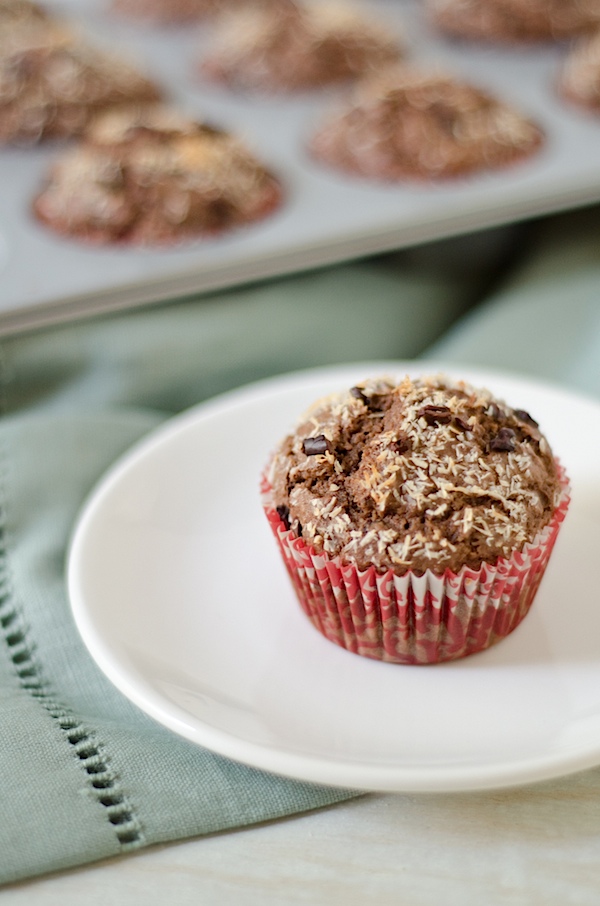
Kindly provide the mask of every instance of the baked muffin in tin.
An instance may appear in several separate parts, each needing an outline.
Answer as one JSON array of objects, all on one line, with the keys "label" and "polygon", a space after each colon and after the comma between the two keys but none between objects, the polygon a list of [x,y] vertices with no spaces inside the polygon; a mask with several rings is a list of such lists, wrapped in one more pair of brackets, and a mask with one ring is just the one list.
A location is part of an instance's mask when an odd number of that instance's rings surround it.
[{"label": "baked muffin in tin", "polygon": [[514,44],[553,40],[560,40],[584,33],[600,26],[600,0],[426,0],[430,20],[438,28],[447,34],[460,38]]},{"label": "baked muffin in tin", "polygon": [[91,44],[86,37],[66,23],[34,17],[9,25],[0,25],[0,142],[29,144],[48,139],[77,137],[98,113],[118,105],[159,100],[161,92],[156,84],[120,55],[110,53]]},{"label": "baked muffin in tin", "polygon": [[454,76],[420,67],[402,65],[386,69],[359,84],[349,100],[325,117],[309,142],[309,151],[315,159],[345,173],[385,181],[417,181],[441,179],[494,170],[525,160],[543,146],[544,134],[535,123],[508,104],[480,88]]},{"label": "baked muffin in tin", "polygon": [[241,141],[227,132],[206,123],[196,121],[168,107],[159,105],[115,110],[98,117],[87,131],[81,143],[65,152],[51,167],[44,186],[35,199],[33,209],[38,219],[57,233],[90,242],[170,245],[195,238],[214,235],[264,218],[278,207],[282,199],[281,184]]},{"label": "baked muffin in tin", "polygon": [[384,64],[399,60],[402,54],[401,39],[386,25],[374,19],[361,8],[333,0],[281,0],[261,5],[251,4],[224,17],[217,28],[212,48],[200,65],[200,72],[210,80],[238,89],[271,93],[310,90],[366,75]]}]

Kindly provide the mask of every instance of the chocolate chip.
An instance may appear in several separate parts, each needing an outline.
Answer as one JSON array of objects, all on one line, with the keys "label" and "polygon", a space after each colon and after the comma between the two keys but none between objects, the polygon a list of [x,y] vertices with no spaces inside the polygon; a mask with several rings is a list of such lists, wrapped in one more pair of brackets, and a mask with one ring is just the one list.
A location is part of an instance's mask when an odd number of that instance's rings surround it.
[{"label": "chocolate chip", "polygon": [[394,441],[390,444],[390,448],[394,453],[402,454],[410,450],[411,446],[410,441],[405,437],[400,436]]},{"label": "chocolate chip", "polygon": [[497,421],[502,421],[506,419],[506,414],[504,410],[499,407],[496,403],[491,403],[487,410],[487,414]]},{"label": "chocolate chip", "polygon": [[202,123],[198,125],[197,130],[198,134],[210,137],[215,137],[215,138],[224,136],[226,134],[224,130],[212,124],[208,123]]},{"label": "chocolate chip", "polygon": [[303,442],[303,452],[307,455],[316,455],[323,454],[330,450],[330,444],[327,438],[322,434],[315,437],[306,438]]},{"label": "chocolate chip", "polygon": [[354,386],[349,391],[352,396],[363,401],[367,405],[369,405],[369,400],[362,390],[358,386]]},{"label": "chocolate chip", "polygon": [[447,424],[451,422],[452,418],[451,410],[447,406],[427,405],[418,410],[417,418],[424,417],[429,425],[442,424]]},{"label": "chocolate chip", "polygon": [[454,422],[455,426],[462,430],[462,431],[467,432],[472,430],[471,425],[459,416],[454,416]]},{"label": "chocolate chip", "polygon": [[499,430],[497,435],[492,440],[490,444],[490,450],[502,452],[512,452],[515,448],[516,433],[510,428],[504,427]]},{"label": "chocolate chip", "polygon": [[285,505],[280,505],[276,507],[277,513],[287,529],[291,528],[290,527],[290,522],[289,517],[290,513],[289,508]]},{"label": "chocolate chip", "polygon": [[538,427],[538,422],[531,417],[528,412],[524,410],[519,409],[513,411],[516,418],[535,427]]},{"label": "chocolate chip", "polygon": [[370,396],[367,396],[360,387],[354,386],[349,391],[352,396],[362,401],[370,410],[377,411],[381,409],[381,402],[382,396],[385,397],[385,394],[378,394],[374,393]]}]

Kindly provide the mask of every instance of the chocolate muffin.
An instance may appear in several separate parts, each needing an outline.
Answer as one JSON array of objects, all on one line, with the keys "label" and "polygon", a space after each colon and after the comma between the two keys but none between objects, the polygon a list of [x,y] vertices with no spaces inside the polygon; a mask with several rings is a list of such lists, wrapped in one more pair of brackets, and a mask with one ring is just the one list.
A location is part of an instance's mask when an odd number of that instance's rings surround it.
[{"label": "chocolate muffin", "polygon": [[430,19],[440,30],[455,37],[504,43],[525,43],[539,41],[560,40],[584,33],[600,25],[600,0],[427,0]]},{"label": "chocolate muffin", "polygon": [[558,91],[561,96],[568,101],[594,113],[600,113],[600,30],[593,35],[578,39],[568,53],[559,77],[558,86]]},{"label": "chocolate muffin", "polygon": [[96,119],[78,146],[66,152],[52,167],[45,186],[34,201],[34,213],[40,221],[58,233],[97,243],[169,244],[202,236],[213,235],[264,218],[280,204],[282,193],[278,181],[238,139],[208,124],[194,121],[171,109],[160,106],[115,110]]},{"label": "chocolate muffin", "polygon": [[86,39],[66,25],[34,17],[9,28],[0,25],[0,142],[30,144],[45,139],[78,136],[96,114],[111,107],[139,101],[157,101],[160,95],[159,89],[126,61],[89,45]]},{"label": "chocolate muffin", "polygon": [[350,103],[326,117],[308,145],[313,158],[343,172],[383,181],[427,180],[453,177],[501,168],[526,159],[541,147],[544,137],[540,128],[511,107],[479,88],[448,75],[433,73],[412,67],[400,66],[388,69],[358,85]]},{"label": "chocolate muffin", "polygon": [[399,42],[386,26],[373,22],[356,9],[338,2],[282,0],[262,6],[256,5],[236,11],[222,21],[214,40],[214,47],[201,64],[201,73],[211,80],[245,90],[267,92],[283,92],[312,89],[365,75],[383,64],[399,60],[401,53]]},{"label": "chocolate muffin", "polygon": [[29,0],[0,0],[0,28],[7,27],[14,27],[25,22],[30,22],[33,20],[45,20],[49,18],[48,13],[39,5]]},{"label": "chocolate muffin", "polygon": [[513,409],[484,391],[442,377],[413,379],[407,377],[399,383],[384,378],[371,380],[315,403],[275,452],[265,480],[265,508],[303,607],[319,631],[342,646],[371,657],[403,663],[430,663],[462,656],[489,646],[512,631],[529,610],[569,501],[564,474],[534,418],[524,410]]},{"label": "chocolate muffin", "polygon": [[188,23],[218,14],[225,8],[241,5],[242,0],[113,0],[112,9],[117,13],[133,18],[143,20],[159,25]]}]

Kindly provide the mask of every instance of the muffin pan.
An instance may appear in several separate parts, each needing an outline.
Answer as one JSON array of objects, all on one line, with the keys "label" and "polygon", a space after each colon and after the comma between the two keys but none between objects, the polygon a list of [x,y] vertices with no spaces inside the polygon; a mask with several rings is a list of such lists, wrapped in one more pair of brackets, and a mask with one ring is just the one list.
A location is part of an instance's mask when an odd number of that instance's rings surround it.
[{"label": "muffin pan", "polygon": [[193,242],[173,248],[94,247],[56,236],[33,220],[30,206],[48,165],[66,146],[60,142],[33,148],[0,149],[2,204],[0,208],[0,333],[19,331],[45,323],[226,287],[261,278],[324,265],[600,201],[600,118],[569,105],[555,95],[555,83],[568,46],[493,47],[454,41],[433,32],[416,0],[371,0],[365,11],[389,22],[407,46],[407,59],[419,64],[436,65],[492,91],[536,121],[546,132],[545,146],[530,160],[505,170],[437,184],[417,185],[386,185],[344,176],[310,160],[305,149],[309,136],[346,89],[322,90],[309,94],[268,97],[237,94],[199,79],[196,65],[211,42],[211,23],[196,26],[158,28],[116,17],[102,0],[47,1],[47,7],[79,23],[96,41],[128,55],[163,86],[168,99],[187,112],[238,134],[281,179],[286,197],[280,210],[260,223],[214,239]]}]

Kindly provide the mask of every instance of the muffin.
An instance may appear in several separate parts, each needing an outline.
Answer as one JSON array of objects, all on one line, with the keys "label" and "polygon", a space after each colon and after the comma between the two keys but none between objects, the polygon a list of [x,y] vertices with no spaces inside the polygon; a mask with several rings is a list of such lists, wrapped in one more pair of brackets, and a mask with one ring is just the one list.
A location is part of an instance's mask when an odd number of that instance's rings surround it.
[{"label": "muffin", "polygon": [[579,39],[568,53],[558,80],[558,91],[561,97],[570,102],[595,113],[600,113],[600,30],[593,35]]},{"label": "muffin", "polygon": [[237,138],[209,124],[195,121],[166,106],[158,105],[115,110],[97,118],[87,131],[82,142],[59,158],[50,170],[45,185],[34,201],[33,210],[38,219],[57,233],[96,243],[170,244],[203,236],[214,235],[264,218],[280,204],[282,195],[278,181]]},{"label": "muffin", "polygon": [[6,26],[13,27],[25,22],[29,22],[32,20],[44,20],[48,18],[46,11],[39,5],[29,0],[0,0],[0,29]]},{"label": "muffin", "polygon": [[113,0],[112,9],[117,13],[129,17],[147,21],[159,25],[177,24],[188,23],[218,14],[222,9],[240,4],[243,0]]},{"label": "muffin", "polygon": [[522,409],[513,409],[485,391],[439,376],[395,381],[388,378],[369,379],[348,390],[317,401],[276,449],[263,478],[263,505],[303,609],[315,627],[330,640],[351,651],[374,659],[403,664],[427,664],[460,658],[488,647],[512,632],[529,610],[569,503],[567,478],[534,418]]},{"label": "muffin", "polygon": [[46,139],[78,136],[96,114],[111,107],[138,101],[157,101],[160,95],[159,89],[126,61],[89,45],[86,39],[64,24],[34,16],[11,26],[0,24],[0,143],[30,144]]},{"label": "muffin", "polygon": [[442,31],[454,37],[503,43],[525,43],[537,41],[560,40],[584,33],[600,25],[600,0],[428,0],[428,9],[431,21]]},{"label": "muffin", "polygon": [[383,64],[399,60],[402,53],[398,41],[385,26],[370,20],[353,7],[339,2],[282,0],[262,6],[251,5],[243,10],[237,10],[222,20],[214,40],[214,46],[200,66],[201,74],[213,81],[246,90],[271,93],[313,89],[365,75]]},{"label": "muffin", "polygon": [[350,102],[325,118],[309,143],[309,152],[314,159],[344,173],[385,181],[417,181],[441,179],[494,170],[525,160],[542,146],[544,137],[541,129],[510,106],[473,85],[450,76],[407,66],[388,68],[358,86]]}]

